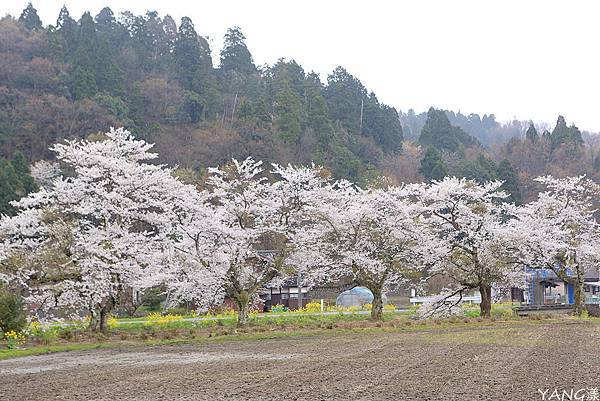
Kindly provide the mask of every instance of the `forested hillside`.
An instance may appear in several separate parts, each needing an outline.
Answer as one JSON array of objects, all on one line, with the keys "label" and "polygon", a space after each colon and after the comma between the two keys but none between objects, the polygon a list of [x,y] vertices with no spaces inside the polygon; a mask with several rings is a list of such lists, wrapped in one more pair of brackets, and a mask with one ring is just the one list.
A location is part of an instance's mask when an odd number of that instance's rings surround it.
[{"label": "forested hillside", "polygon": [[432,109],[426,113],[402,112],[384,104],[355,77],[339,66],[322,82],[318,74],[305,70],[294,60],[281,59],[272,66],[256,66],[240,28],[233,27],[226,32],[218,63],[213,64],[209,44],[187,16],[177,22],[169,16],[151,12],[141,15],[125,12],[117,16],[107,7],[95,15],[71,16],[66,7],[61,9],[54,25],[44,26],[31,3],[18,18],[7,16],[0,20],[0,154],[3,158],[0,178],[1,202],[17,198],[30,191],[30,177],[26,164],[53,157],[48,147],[65,139],[90,137],[113,126],[125,126],[139,137],[155,143],[163,162],[179,166],[183,177],[198,178],[207,166],[218,165],[249,155],[267,161],[323,164],[336,177],[345,177],[364,185],[382,173],[397,181],[415,182],[453,174],[484,180],[503,179],[516,202],[535,193],[530,177],[550,173],[558,176],[582,174],[598,179],[600,168],[597,140],[584,141],[580,131],[560,117],[553,131],[538,132],[534,126],[518,121],[502,125],[490,114],[483,117]]}]

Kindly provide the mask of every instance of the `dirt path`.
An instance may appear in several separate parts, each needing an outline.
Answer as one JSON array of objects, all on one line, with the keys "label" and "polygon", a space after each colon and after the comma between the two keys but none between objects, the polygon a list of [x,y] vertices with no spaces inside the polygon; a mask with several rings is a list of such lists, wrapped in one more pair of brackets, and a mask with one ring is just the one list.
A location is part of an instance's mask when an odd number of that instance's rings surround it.
[{"label": "dirt path", "polygon": [[322,335],[271,340],[247,341],[166,347],[148,347],[125,351],[108,350],[65,353],[0,361],[0,400],[96,399],[109,400],[191,400],[252,399],[321,400],[338,399],[393,400],[542,400],[537,389],[565,390],[600,387],[600,325],[587,323],[563,323],[556,324],[494,325],[488,328],[456,328],[415,332],[390,331],[367,334]]}]

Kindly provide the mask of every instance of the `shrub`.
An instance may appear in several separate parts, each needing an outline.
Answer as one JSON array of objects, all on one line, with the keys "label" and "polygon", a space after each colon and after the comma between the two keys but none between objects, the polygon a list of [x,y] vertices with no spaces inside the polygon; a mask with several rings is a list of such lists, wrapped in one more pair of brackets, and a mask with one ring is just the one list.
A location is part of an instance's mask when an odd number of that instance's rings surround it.
[{"label": "shrub", "polygon": [[35,337],[39,339],[41,343],[45,345],[49,345],[53,339],[57,337],[57,333],[56,330],[46,325],[44,325],[35,321],[30,323],[27,331],[29,336]]},{"label": "shrub", "polygon": [[25,328],[27,322],[26,321],[25,314],[23,310],[23,304],[20,296],[4,290],[0,290],[0,330],[5,333],[13,331],[19,333]]},{"label": "shrub", "polygon": [[58,330],[57,336],[61,338],[68,341],[73,340],[75,336],[75,332],[74,334],[75,329],[71,327],[63,327]]},{"label": "shrub", "polygon": [[73,327],[74,327],[80,330],[84,330],[88,329],[90,325],[91,318],[89,315],[77,320],[73,320]]},{"label": "shrub", "polygon": [[316,301],[312,301],[308,303],[307,303],[305,307],[304,306],[304,311],[309,313],[320,312],[321,310],[321,303]]},{"label": "shrub", "polygon": [[152,326],[156,325],[161,326],[167,326],[172,324],[176,322],[180,322],[183,318],[182,316],[178,315],[173,315],[169,314],[163,315],[157,312],[153,312],[146,316],[147,322],[144,324],[147,326]]},{"label": "shrub", "polygon": [[17,332],[13,330],[4,333],[4,336],[7,342],[7,348],[9,349],[13,349],[24,344],[25,342],[25,335]]},{"label": "shrub", "polygon": [[116,328],[118,324],[118,321],[116,317],[112,316],[110,316],[107,320],[107,324],[108,328],[112,330]]}]

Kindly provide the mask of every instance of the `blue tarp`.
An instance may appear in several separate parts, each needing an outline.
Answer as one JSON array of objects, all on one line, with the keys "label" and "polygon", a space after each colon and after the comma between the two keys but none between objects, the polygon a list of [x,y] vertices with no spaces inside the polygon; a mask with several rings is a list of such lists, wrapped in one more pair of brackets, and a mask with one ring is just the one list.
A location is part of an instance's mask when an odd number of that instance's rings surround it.
[{"label": "blue tarp", "polygon": [[[351,289],[343,292],[338,295],[336,299],[336,305],[344,307],[361,306],[365,304],[369,304],[373,302],[374,297],[371,291],[364,287],[355,287]],[[384,298],[384,304],[385,302],[385,295]]]}]

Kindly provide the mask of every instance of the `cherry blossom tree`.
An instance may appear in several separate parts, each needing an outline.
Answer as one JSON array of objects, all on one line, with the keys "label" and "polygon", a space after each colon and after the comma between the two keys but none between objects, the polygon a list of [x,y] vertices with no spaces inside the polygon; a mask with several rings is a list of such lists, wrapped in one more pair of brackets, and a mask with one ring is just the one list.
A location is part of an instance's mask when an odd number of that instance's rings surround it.
[{"label": "cherry blossom tree", "polygon": [[[481,296],[480,312],[482,317],[491,317],[492,286],[508,288],[523,285],[522,268],[511,258],[507,256],[508,245],[505,240],[503,224],[508,217],[507,205],[502,201],[508,196],[499,189],[502,183],[497,181],[481,185],[472,180],[447,177],[420,189],[418,195],[419,203],[426,209],[425,218],[437,238],[441,240],[447,253],[446,257],[433,264],[428,272],[429,276],[441,274],[451,279],[454,285],[453,291],[446,291],[446,298],[458,296],[459,301],[466,290],[478,289]],[[437,306],[448,305],[445,299],[440,299]]]},{"label": "cherry blossom tree", "polygon": [[437,248],[431,245],[432,236],[427,234],[427,226],[419,223],[420,207],[408,199],[409,191],[403,187],[364,190],[346,181],[342,180],[327,186],[320,191],[311,209],[311,224],[303,228],[299,249],[295,257],[296,263],[304,265],[312,281],[316,283],[346,279],[368,288],[373,294],[371,317],[375,319],[383,319],[383,295],[389,289],[407,281],[420,279],[421,265],[433,259]]},{"label": "cherry blossom tree", "polygon": [[[270,174],[264,171],[261,162],[249,158],[241,162],[234,159],[232,164],[222,168],[211,168],[207,185],[209,189],[202,194],[203,202],[208,207],[189,214],[181,222],[181,242],[175,246],[176,256],[188,262],[178,264],[184,269],[173,271],[182,279],[170,282],[179,299],[205,300],[215,304],[226,295],[238,308],[238,324],[247,324],[249,308],[261,288],[292,273],[294,268],[285,262],[293,246],[293,241],[302,222],[301,211],[310,199],[311,189],[321,186],[320,170],[316,168],[274,165]],[[204,217],[206,213],[210,214],[210,219]]]},{"label": "cherry blossom tree", "polygon": [[52,162],[44,160],[41,160],[34,163],[31,167],[31,176],[40,187],[50,187],[55,179],[61,175],[60,167],[57,162]]},{"label": "cherry blossom tree", "polygon": [[125,288],[144,289],[155,280],[147,278],[170,246],[174,216],[173,209],[196,190],[178,181],[165,166],[149,163],[158,156],[149,152],[153,145],[135,139],[125,129],[111,129],[101,141],[72,141],[52,147],[59,161],[72,171],[69,176],[56,178],[49,186],[14,204],[22,211],[13,218],[4,217],[0,223],[0,259],[4,265],[11,264],[11,276],[26,287],[29,302],[47,314],[58,309],[74,312],[86,309],[91,315],[90,330],[105,330],[107,319]]},{"label": "cherry blossom tree", "polygon": [[599,265],[600,259],[600,225],[594,215],[596,211],[594,203],[600,199],[600,186],[583,176],[563,178],[556,178],[546,175],[535,179],[548,188],[539,194],[537,199],[515,210],[514,214],[516,218],[509,223],[506,236],[510,238],[515,256],[525,265],[535,268],[551,269],[561,280],[574,285],[575,311],[580,316],[585,308],[585,297],[583,292],[585,271]]}]

